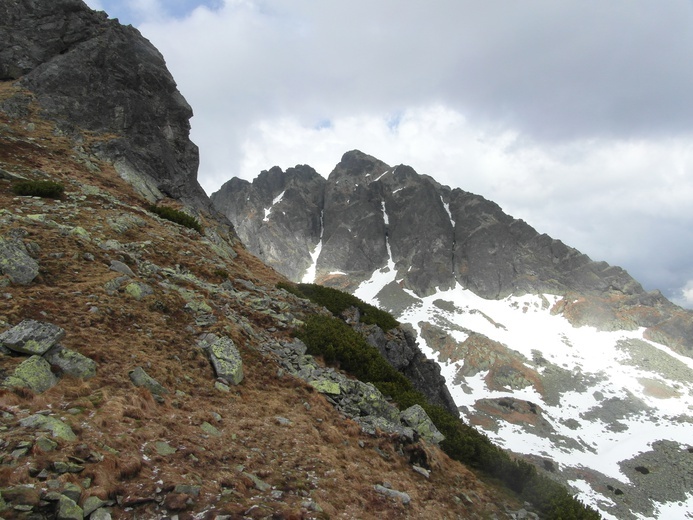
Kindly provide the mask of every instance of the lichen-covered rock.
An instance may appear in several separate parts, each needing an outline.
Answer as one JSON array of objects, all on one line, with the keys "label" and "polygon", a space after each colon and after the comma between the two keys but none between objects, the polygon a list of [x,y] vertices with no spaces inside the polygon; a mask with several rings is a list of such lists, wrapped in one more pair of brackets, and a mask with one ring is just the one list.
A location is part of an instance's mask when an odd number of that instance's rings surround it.
[{"label": "lichen-covered rock", "polygon": [[110,512],[107,508],[102,507],[97,509],[92,513],[91,512],[90,520],[111,520],[112,516]]},{"label": "lichen-covered rock", "polygon": [[22,285],[27,285],[33,281],[39,273],[39,265],[28,253],[23,243],[19,240],[10,240],[0,237],[0,273],[7,275],[12,282]]},{"label": "lichen-covered rock", "polygon": [[55,345],[65,337],[65,331],[61,328],[53,324],[31,320],[26,320],[0,335],[0,343],[11,350],[19,353],[31,355],[42,355]]},{"label": "lichen-covered rock", "polygon": [[207,348],[210,360],[217,376],[235,385],[241,384],[244,376],[241,356],[232,340],[227,337],[220,337],[209,344]]},{"label": "lichen-covered rock", "polygon": [[52,373],[50,363],[39,356],[32,356],[20,364],[15,370],[12,376],[8,377],[3,384],[4,386],[21,387],[26,387],[37,393],[41,393],[46,391],[54,386],[58,383],[58,378]]},{"label": "lichen-covered rock", "polygon": [[77,437],[69,426],[60,420],[50,416],[46,416],[39,414],[35,414],[20,420],[20,426],[27,427],[50,431],[53,437],[71,441],[75,441]]},{"label": "lichen-covered rock", "polygon": [[90,379],[96,375],[96,369],[97,365],[95,361],[77,352],[61,347],[57,347],[46,353],[44,357],[50,364],[58,367],[64,373],[77,378],[86,379]]},{"label": "lichen-covered rock", "polygon": [[436,427],[421,406],[417,404],[412,406],[401,412],[400,417],[402,422],[413,429],[424,439],[434,444],[438,444],[444,440],[445,438]]},{"label": "lichen-covered rock", "polygon": [[83,520],[84,516],[83,510],[79,507],[77,503],[67,496],[62,495],[58,503],[58,508],[56,516],[57,520]]},{"label": "lichen-covered rock", "polygon": [[95,511],[100,508],[106,505],[108,503],[96,496],[91,496],[86,499],[82,505],[83,509],[83,513],[86,518]]},{"label": "lichen-covered rock", "polygon": [[339,383],[326,379],[318,379],[316,380],[310,380],[309,383],[312,386],[319,392],[324,394],[333,395],[340,395],[341,391]]},{"label": "lichen-covered rock", "polygon": [[148,375],[142,367],[137,367],[137,368],[129,372],[129,376],[134,385],[139,387],[143,387],[149,390],[153,394],[161,396],[168,394],[170,392],[155,379]]},{"label": "lichen-covered rock", "polygon": [[148,285],[144,283],[140,282],[133,282],[128,284],[125,288],[125,292],[132,297],[138,301],[143,299],[148,296],[154,294],[154,290]]}]

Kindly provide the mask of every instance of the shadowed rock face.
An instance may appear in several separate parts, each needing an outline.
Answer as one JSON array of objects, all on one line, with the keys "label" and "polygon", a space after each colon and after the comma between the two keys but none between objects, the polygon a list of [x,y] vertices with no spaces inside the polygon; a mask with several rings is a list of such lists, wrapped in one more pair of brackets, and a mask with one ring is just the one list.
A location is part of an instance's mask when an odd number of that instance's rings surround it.
[{"label": "shadowed rock face", "polygon": [[[278,167],[263,173],[251,184],[238,179],[229,180],[212,198],[214,205],[235,224],[247,246],[255,253],[292,279],[299,281],[310,263],[309,253],[323,240],[317,264],[318,282],[336,271],[346,273],[352,286],[369,277],[373,271],[386,266],[389,257],[388,244],[400,278],[406,287],[421,295],[430,295],[438,289],[447,289],[459,283],[485,298],[501,298],[514,293],[561,291],[571,290],[579,292],[608,291],[631,295],[643,293],[642,287],[622,269],[597,262],[558,241],[539,233],[526,223],[506,215],[499,206],[477,195],[444,186],[404,165],[392,167],[359,151],[352,151],[345,154],[326,181],[308,167],[302,166],[282,172]],[[264,212],[283,191],[282,202],[268,215]],[[299,171],[311,171],[310,175],[298,175]]]},{"label": "shadowed rock face", "polygon": [[299,281],[312,262],[311,254],[320,239],[325,180],[312,167],[299,165],[284,172],[278,166],[263,172],[251,183],[242,179],[234,178],[223,185],[219,191],[212,195],[212,202],[216,208],[224,208],[223,212],[234,224],[248,249],[291,279]]},{"label": "shadowed rock face", "polygon": [[[92,151],[113,162],[118,172],[151,200],[165,194],[202,208],[210,209],[208,198],[197,182],[198,149],[189,139],[191,109],[178,90],[161,54],[134,27],[121,25],[115,20],[108,20],[105,14],[92,11],[80,0],[4,1],[0,7],[0,41],[8,43],[0,51],[0,80],[19,80],[18,84],[32,92],[43,116],[55,120],[63,132],[72,134],[86,130],[107,138],[92,146]],[[28,99],[18,96],[3,107],[7,113],[20,117],[27,112]]]}]

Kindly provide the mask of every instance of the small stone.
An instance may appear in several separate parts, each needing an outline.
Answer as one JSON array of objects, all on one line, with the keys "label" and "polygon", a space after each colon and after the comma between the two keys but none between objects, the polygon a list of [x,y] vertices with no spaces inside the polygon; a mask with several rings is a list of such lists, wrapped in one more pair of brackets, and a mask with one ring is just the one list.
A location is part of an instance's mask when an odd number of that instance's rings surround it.
[{"label": "small stone", "polygon": [[84,467],[78,464],[73,463],[71,462],[57,461],[52,464],[55,470],[58,474],[71,473],[78,473],[84,470]]},{"label": "small stone", "polygon": [[408,505],[411,501],[410,496],[406,493],[402,492],[379,485],[374,486],[375,491],[386,496],[397,499],[401,501],[403,505]]},{"label": "small stone", "polygon": [[260,491],[265,492],[270,490],[271,486],[263,481],[255,475],[245,472],[241,473],[251,480],[256,488]]},{"label": "small stone", "polygon": [[129,266],[124,263],[117,260],[112,260],[109,269],[111,270],[130,277],[133,278],[135,277],[135,273],[134,273]]},{"label": "small stone", "polygon": [[276,416],[275,419],[277,422],[279,424],[283,426],[289,426],[293,423],[290,420],[284,417],[278,416]]},{"label": "small stone", "polygon": [[76,503],[76,502],[66,496],[62,496],[58,504],[58,510],[56,516],[57,520],[83,520],[84,516],[83,511]]},{"label": "small stone", "polygon": [[430,477],[430,472],[426,469],[416,465],[413,465],[412,468],[413,470],[423,476],[427,479],[431,478]]},{"label": "small stone", "polygon": [[215,388],[220,391],[227,393],[231,392],[230,391],[230,387],[227,385],[219,381],[216,381],[215,384]]},{"label": "small stone", "polygon": [[95,496],[90,496],[84,501],[83,506],[83,513],[86,518],[89,515],[93,512],[107,504],[108,503]]},{"label": "small stone", "polygon": [[147,374],[142,367],[138,367],[129,373],[129,377],[135,386],[147,388],[152,394],[159,395],[169,394],[169,391],[158,382]]},{"label": "small stone", "polygon": [[170,446],[167,442],[161,441],[157,441],[155,444],[155,448],[158,454],[164,456],[171,455],[177,452],[177,449]]},{"label": "small stone", "polygon": [[187,485],[183,484],[175,485],[174,493],[179,493],[186,494],[190,496],[199,496],[201,488],[200,486]]},{"label": "small stone", "polygon": [[203,422],[201,426],[201,429],[206,433],[213,436],[217,437],[221,436],[221,432],[215,427],[209,423],[207,422]]},{"label": "small stone", "polygon": [[58,448],[58,444],[54,441],[44,436],[41,436],[36,439],[36,445],[41,451],[45,452],[49,452],[53,451]]}]

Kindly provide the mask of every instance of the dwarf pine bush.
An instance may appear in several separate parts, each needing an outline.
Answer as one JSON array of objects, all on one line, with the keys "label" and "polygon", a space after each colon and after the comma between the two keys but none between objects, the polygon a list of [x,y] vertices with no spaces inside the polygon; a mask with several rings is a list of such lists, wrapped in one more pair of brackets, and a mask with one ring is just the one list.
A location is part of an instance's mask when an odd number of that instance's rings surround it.
[{"label": "dwarf pine bush", "polygon": [[[326,363],[337,366],[362,381],[371,383],[385,395],[390,396],[400,409],[405,409],[415,404],[422,406],[430,418],[446,439],[440,445],[448,456],[500,481],[507,487],[535,506],[541,513],[543,518],[569,520],[600,520],[600,515],[568,493],[565,487],[543,475],[539,474],[532,464],[512,458],[508,453],[491,442],[487,436],[462,421],[443,407],[430,404],[422,393],[416,390],[408,379],[389,364],[376,348],[370,345],[363,336],[335,316],[313,315],[306,320],[304,325],[295,335],[308,346],[308,353],[315,356],[322,356]],[[355,306],[375,324],[384,323],[389,329],[398,324],[392,316],[363,302],[357,298],[337,290],[311,284],[280,284],[280,287],[324,306],[337,317],[350,306]],[[383,318],[384,313],[389,319]]]},{"label": "dwarf pine bush", "polygon": [[198,220],[184,212],[175,209],[167,206],[160,206],[150,205],[148,208],[149,211],[156,214],[162,218],[194,230],[202,234],[202,227],[198,221]]},{"label": "dwarf pine bush", "polygon": [[45,198],[59,199],[64,194],[64,186],[61,184],[53,181],[41,180],[30,180],[26,181],[21,181],[13,184],[12,189],[13,193],[20,196],[33,196]]}]

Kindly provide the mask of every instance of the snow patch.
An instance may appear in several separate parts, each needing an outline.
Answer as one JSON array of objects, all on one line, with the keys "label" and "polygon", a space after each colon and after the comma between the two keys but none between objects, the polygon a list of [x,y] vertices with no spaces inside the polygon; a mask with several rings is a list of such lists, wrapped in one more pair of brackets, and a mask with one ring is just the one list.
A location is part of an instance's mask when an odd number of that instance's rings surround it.
[{"label": "snow patch", "polygon": [[272,204],[269,208],[265,208],[265,216],[264,214],[263,222],[268,222],[269,218],[272,208],[282,200],[285,193],[285,190],[278,195],[278,196],[273,199]]},{"label": "snow patch", "polygon": [[320,221],[321,229],[320,234],[320,238],[318,243],[311,253],[312,264],[308,268],[302,279],[302,283],[314,283],[316,278],[317,268],[317,262],[321,252],[323,245],[324,221],[324,213],[325,212],[321,211]]}]

